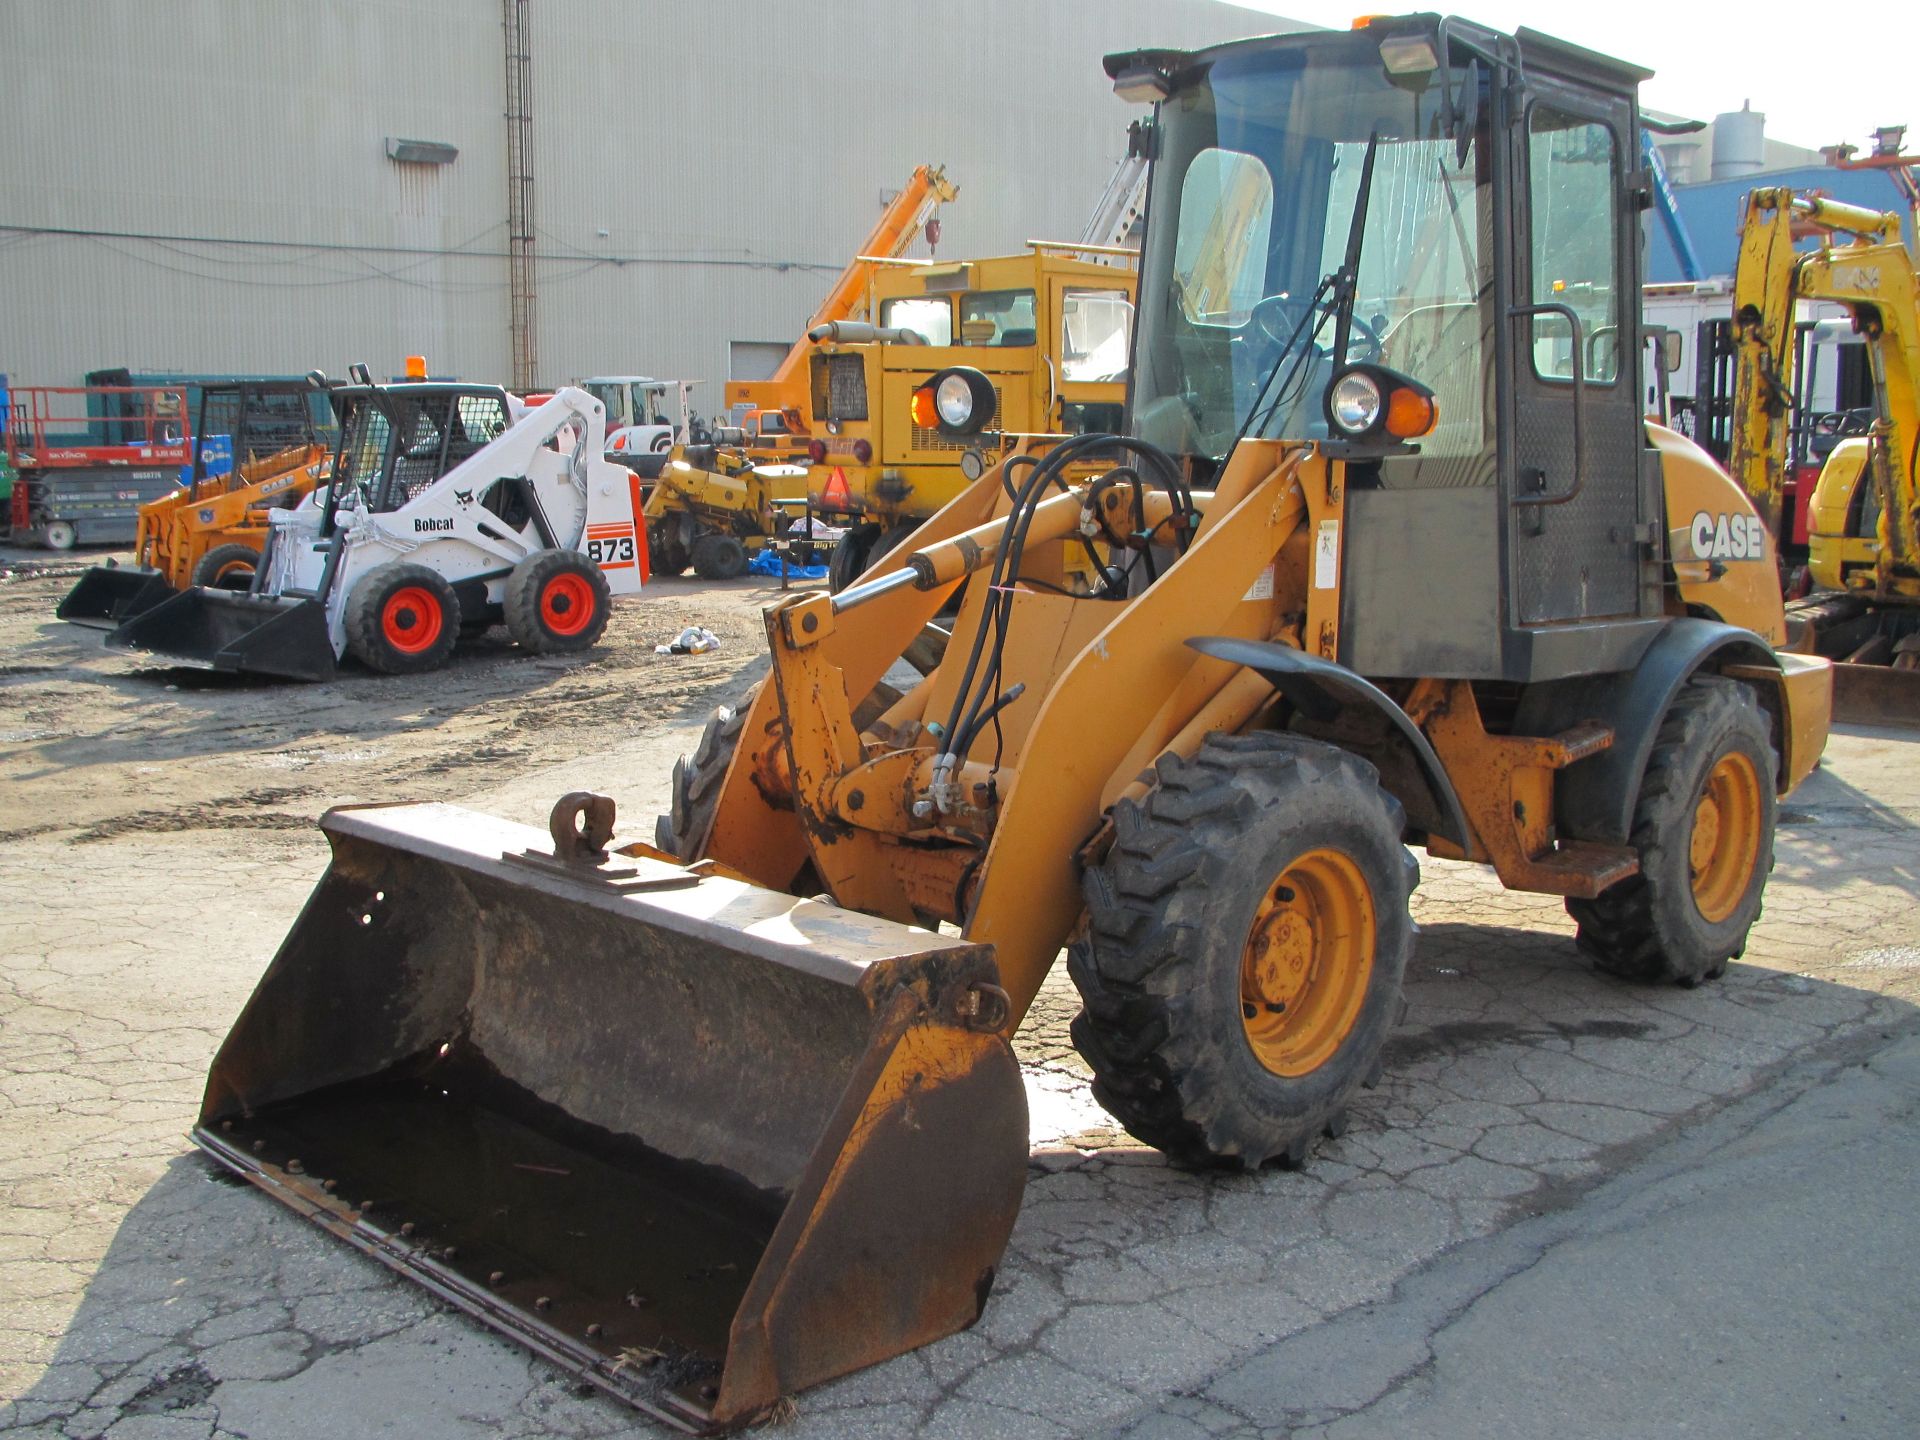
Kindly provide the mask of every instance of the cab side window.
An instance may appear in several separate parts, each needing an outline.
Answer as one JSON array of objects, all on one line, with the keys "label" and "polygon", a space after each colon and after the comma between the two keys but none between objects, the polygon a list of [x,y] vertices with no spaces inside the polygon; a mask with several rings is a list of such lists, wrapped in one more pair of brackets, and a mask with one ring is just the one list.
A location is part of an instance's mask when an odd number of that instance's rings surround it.
[{"label": "cab side window", "polygon": [[[1604,124],[1535,103],[1528,113],[1533,302],[1565,304],[1578,316],[1586,382],[1611,385],[1618,377],[1621,357],[1616,227],[1617,161],[1613,131]],[[1575,334],[1563,314],[1550,313],[1533,316],[1532,353],[1535,373],[1547,381],[1573,379]]]}]

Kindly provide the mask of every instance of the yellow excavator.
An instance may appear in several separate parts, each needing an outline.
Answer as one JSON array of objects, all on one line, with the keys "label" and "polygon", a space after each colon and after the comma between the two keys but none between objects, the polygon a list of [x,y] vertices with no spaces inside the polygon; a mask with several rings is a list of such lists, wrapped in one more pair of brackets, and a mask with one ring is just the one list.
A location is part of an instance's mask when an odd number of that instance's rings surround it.
[{"label": "yellow excavator", "polygon": [[[688,1430],[727,1429],[769,1414],[787,1394],[958,1331],[988,1306],[1027,1173],[1027,1108],[1011,1041],[1061,952],[1084,1005],[1072,1028],[1098,1098],[1132,1134],[1188,1167],[1301,1164],[1375,1070],[1402,1009],[1418,851],[1487,864],[1505,887],[1564,897],[1582,953],[1625,984],[1707,983],[1743,952],[1772,866],[1777,804],[1820,758],[1832,692],[1828,661],[1789,652],[1770,534],[1737,483],[1698,448],[1641,415],[1639,324],[1638,68],[1541,36],[1416,15],[1210,47],[1108,56],[1116,93],[1156,107],[1128,425],[996,464],[850,588],[785,596],[765,613],[771,675],[741,709],[719,712],[677,774],[654,845],[622,837],[611,798],[562,796],[544,832],[440,804],[341,807],[323,818],[334,859],[214,1061],[194,1138],[219,1162],[341,1238],[587,1381]],[[965,444],[992,422],[991,382],[958,366],[926,380],[935,425]],[[1218,266],[1199,243],[1226,202],[1255,230],[1244,284],[1206,295],[1185,282]],[[904,694],[885,679],[956,599],[950,643]],[[1082,565],[1102,579],[1090,594],[1060,583]]]},{"label": "yellow excavator", "polygon": [[[313,415],[319,388],[309,381],[248,379],[200,386],[193,468],[180,489],[142,506],[139,512],[134,564],[91,566],[55,610],[58,618],[86,625],[112,627],[195,585],[242,591],[249,590],[269,528],[268,510],[294,506],[328,479],[332,450]],[[208,475],[209,441],[220,436],[230,441],[231,467],[225,474]]]},{"label": "yellow excavator", "polygon": [[[1808,516],[1809,569],[1818,592],[1790,608],[1797,642],[1835,660],[1835,714],[1846,721],[1908,725],[1920,723],[1920,481],[1916,473],[1916,447],[1920,447],[1920,287],[1900,216],[1780,188],[1761,187],[1746,196],[1733,300],[1736,353],[1735,414],[1731,467],[1776,535],[1788,467],[1797,302],[1824,300],[1844,306],[1866,349],[1873,389],[1872,421],[1867,433],[1838,440],[1821,468]],[[1821,242],[1813,250],[1797,250],[1795,242],[1809,236]]]}]

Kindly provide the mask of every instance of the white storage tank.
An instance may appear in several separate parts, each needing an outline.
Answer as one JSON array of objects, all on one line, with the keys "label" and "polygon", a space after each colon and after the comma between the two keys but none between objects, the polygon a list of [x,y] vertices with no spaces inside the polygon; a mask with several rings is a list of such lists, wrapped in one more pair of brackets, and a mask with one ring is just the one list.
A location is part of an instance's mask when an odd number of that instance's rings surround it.
[{"label": "white storage tank", "polygon": [[1742,111],[1719,114],[1713,122],[1711,178],[1717,181],[1756,173],[1763,168],[1765,139],[1765,114],[1751,110],[1749,102],[1743,102]]}]

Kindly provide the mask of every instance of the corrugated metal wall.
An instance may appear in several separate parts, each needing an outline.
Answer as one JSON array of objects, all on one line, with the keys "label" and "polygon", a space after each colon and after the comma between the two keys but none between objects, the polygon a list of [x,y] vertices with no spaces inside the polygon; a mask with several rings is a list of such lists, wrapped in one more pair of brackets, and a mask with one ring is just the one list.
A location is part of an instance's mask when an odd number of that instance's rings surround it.
[{"label": "corrugated metal wall", "polygon": [[[500,0],[9,0],[0,6],[0,228],[0,313],[0,368],[21,381],[69,384],[90,368],[338,373],[355,358],[392,373],[407,352],[426,352],[436,372],[503,379],[508,371],[502,34]],[[1097,62],[1106,49],[1189,44],[1293,27],[1270,16],[1203,0],[735,0],[544,0],[532,8],[540,369],[547,384],[585,373],[641,371],[718,381],[726,374],[728,340],[791,340],[830,279],[917,162],[945,163],[962,196],[945,213],[942,255],[996,253],[1033,236],[1074,238],[1121,152],[1132,109],[1113,98]],[[460,157],[444,168],[395,164],[385,154],[388,135],[453,143]]]}]

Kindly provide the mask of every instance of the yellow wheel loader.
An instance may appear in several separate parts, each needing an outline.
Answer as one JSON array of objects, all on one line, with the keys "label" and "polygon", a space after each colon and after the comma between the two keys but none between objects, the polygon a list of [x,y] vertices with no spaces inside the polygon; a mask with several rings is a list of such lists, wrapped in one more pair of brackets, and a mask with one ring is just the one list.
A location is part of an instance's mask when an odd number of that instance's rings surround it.
[{"label": "yellow wheel loader", "polygon": [[[348,1241],[587,1380],[689,1429],[724,1429],[764,1415],[786,1394],[947,1335],[981,1314],[1025,1183],[1027,1110],[1010,1040],[1062,951],[1085,1004],[1073,1031],[1100,1100],[1137,1136],[1191,1167],[1301,1163],[1372,1073],[1401,1011],[1417,850],[1489,864],[1505,886],[1565,897],[1583,953],[1623,982],[1700,984],[1742,953],[1772,864],[1776,802],[1817,764],[1828,726],[1829,663],[1778,651],[1785,634],[1768,533],[1739,487],[1697,448],[1639,413],[1638,70],[1522,29],[1513,37],[1429,15],[1106,62],[1121,96],[1156,102],[1129,434],[1080,436],[988,471],[855,586],[785,598],[766,613],[771,677],[681,765],[657,846],[619,839],[611,799],[565,796],[544,833],[438,804],[343,808],[324,819],[335,858],[214,1063],[195,1138],[224,1164]],[[964,442],[990,413],[988,377],[960,368],[930,380],[937,424]],[[882,679],[958,596],[950,644],[916,686],[891,699]],[[1093,549],[1093,594],[1060,583]]]},{"label": "yellow wheel loader", "polygon": [[[243,380],[202,386],[194,430],[196,455],[185,486],[140,508],[133,566],[91,566],[56,609],[57,618],[109,629],[194,585],[245,592],[250,587],[269,528],[268,510],[294,506],[328,478],[332,450],[314,420],[315,386],[306,381]],[[216,437],[229,437],[233,468],[225,475],[208,475],[208,442]]]}]

